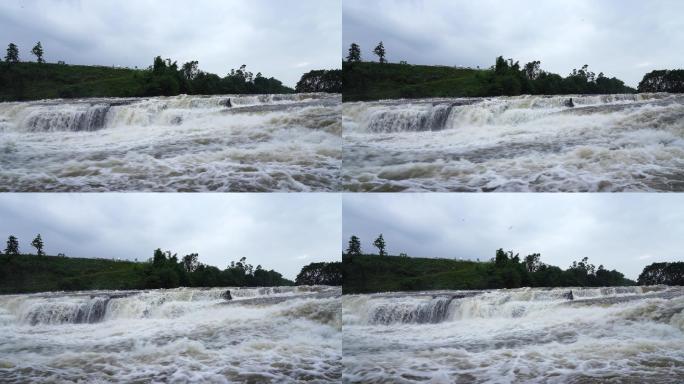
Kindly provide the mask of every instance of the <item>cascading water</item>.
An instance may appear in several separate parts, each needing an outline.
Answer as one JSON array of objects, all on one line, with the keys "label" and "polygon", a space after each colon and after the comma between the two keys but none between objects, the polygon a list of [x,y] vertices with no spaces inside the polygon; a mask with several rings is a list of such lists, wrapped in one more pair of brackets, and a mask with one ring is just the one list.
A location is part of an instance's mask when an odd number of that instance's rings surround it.
[{"label": "cascading water", "polygon": [[[180,289],[137,291],[104,291],[0,296],[0,383],[49,382],[249,382],[280,382],[293,381],[333,383],[341,381],[341,288],[321,286],[302,287]],[[224,294],[227,289],[231,292],[232,300],[226,300]]]},{"label": "cascading water", "polygon": [[[343,107],[343,135],[344,141],[342,175],[344,189],[352,191],[684,191],[684,96],[667,94],[638,94],[633,95],[561,96],[528,96],[473,99],[435,99],[345,103]],[[571,96],[575,107],[568,107],[564,104]]]},{"label": "cascading water", "polygon": [[343,347],[344,365],[343,382],[352,383],[599,383],[611,382],[630,383],[678,383],[684,381],[684,287],[650,287],[572,288],[546,289],[542,288],[478,291],[444,291],[343,296]]},{"label": "cascading water", "polygon": [[183,96],[136,99],[93,99],[0,103],[0,191],[322,191],[339,190],[339,176],[341,161],[341,103],[339,95],[315,94],[296,94],[292,95],[261,95]]}]

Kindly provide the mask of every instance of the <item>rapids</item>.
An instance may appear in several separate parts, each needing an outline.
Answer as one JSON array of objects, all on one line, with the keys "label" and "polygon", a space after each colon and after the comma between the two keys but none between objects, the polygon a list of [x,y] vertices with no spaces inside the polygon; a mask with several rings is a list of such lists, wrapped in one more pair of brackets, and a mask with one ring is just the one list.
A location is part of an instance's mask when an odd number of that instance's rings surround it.
[{"label": "rapids", "polygon": [[[339,288],[321,286],[249,288],[186,288],[140,291],[98,291],[0,296],[0,383],[143,383],[154,382],[184,383],[197,382],[225,383],[242,382],[289,382],[336,383],[341,380],[341,292]],[[226,289],[231,289],[232,301],[221,299]]]},{"label": "rapids", "polygon": [[[660,94],[561,96],[531,96],[455,99],[433,99],[343,103],[343,147],[342,184],[346,191],[445,191],[684,191],[684,95]],[[574,109],[563,105],[571,96],[574,102]]]},{"label": "rapids", "polygon": [[0,191],[338,191],[341,159],[341,104],[339,95],[313,94],[290,95],[246,95],[157,97],[136,99],[109,98],[0,103]]},{"label": "rapids", "polygon": [[[343,382],[350,383],[678,383],[684,382],[684,287],[651,287],[573,288],[546,289],[540,288],[480,291],[441,291],[343,296]],[[573,293],[574,300],[569,299],[568,291]]]}]

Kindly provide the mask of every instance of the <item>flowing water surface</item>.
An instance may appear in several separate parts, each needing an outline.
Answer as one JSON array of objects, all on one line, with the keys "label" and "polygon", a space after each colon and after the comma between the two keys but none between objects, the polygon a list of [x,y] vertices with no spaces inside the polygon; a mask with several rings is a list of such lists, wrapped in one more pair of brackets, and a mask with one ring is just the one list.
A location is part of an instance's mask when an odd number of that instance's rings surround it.
[{"label": "flowing water surface", "polygon": [[347,383],[659,383],[684,383],[684,287],[616,287],[612,288],[521,289],[481,291],[442,291],[343,296],[343,381]]},{"label": "flowing water surface", "polygon": [[[345,103],[343,107],[343,128],[344,146],[342,182],[345,190],[356,191],[684,191],[684,95],[660,94],[565,96],[528,96],[460,99],[435,99]],[[572,96],[574,107],[564,105]]]},{"label": "flowing water surface", "polygon": [[187,96],[122,99],[116,98],[0,103],[0,191],[322,191],[339,190],[339,176],[341,161],[341,103],[339,95],[315,94],[296,94],[292,95],[263,95]]},{"label": "flowing water surface", "polygon": [[226,288],[214,289],[183,288],[164,290],[132,291],[102,291],[0,296],[0,383],[7,383],[228,383],[237,382],[254,383],[285,382],[338,383],[341,379],[341,288],[320,286],[304,287],[230,288],[232,300],[223,299]]}]

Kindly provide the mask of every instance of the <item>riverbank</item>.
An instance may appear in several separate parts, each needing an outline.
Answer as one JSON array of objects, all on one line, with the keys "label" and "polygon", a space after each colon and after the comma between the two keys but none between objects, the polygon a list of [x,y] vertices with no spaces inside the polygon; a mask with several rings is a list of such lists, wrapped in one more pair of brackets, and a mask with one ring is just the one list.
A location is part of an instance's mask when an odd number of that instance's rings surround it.
[{"label": "riverbank", "polygon": [[284,286],[295,285],[292,281],[284,278],[276,271],[256,270],[257,276],[244,273],[238,277],[237,268],[222,271],[215,267],[198,264],[189,272],[184,270],[182,264],[175,262],[162,253],[163,259],[159,256],[156,262],[141,262],[93,258],[76,258],[57,256],[16,255],[12,256],[0,255],[0,294],[36,293],[41,292],[89,290],[128,290],[158,288],[174,288],[182,286],[214,287],[233,286]]},{"label": "riverbank", "polygon": [[628,93],[636,93],[635,89],[627,86],[619,79],[606,77],[601,73],[597,76],[585,67],[566,77],[542,71],[537,65],[529,70],[520,67],[518,63],[510,63],[500,58],[496,66],[489,69],[462,68],[458,67],[366,62],[343,63],[343,101],[372,101],[390,99],[406,99],[448,97],[469,97],[533,95],[609,94]]},{"label": "riverbank", "polygon": [[204,95],[227,94],[286,94],[295,93],[294,89],[284,86],[281,81],[274,78],[267,78],[258,73],[255,77],[243,67],[232,72],[223,78],[215,74],[203,72],[197,68],[197,62],[190,62],[180,68],[177,63],[157,57],[151,67],[146,69],[115,67],[24,62],[0,64],[0,101],[24,101],[65,98],[173,96],[183,94],[199,94]]},{"label": "riverbank", "polygon": [[584,260],[574,268],[562,269],[541,263],[538,258],[528,265],[524,259],[502,251],[497,253],[497,261],[478,261],[392,256],[364,255],[353,256],[343,255],[343,268],[344,278],[343,293],[350,294],[407,291],[448,290],[473,290],[530,287],[620,286],[628,286],[636,284],[616,271],[609,271],[602,268],[592,271],[594,267]]}]

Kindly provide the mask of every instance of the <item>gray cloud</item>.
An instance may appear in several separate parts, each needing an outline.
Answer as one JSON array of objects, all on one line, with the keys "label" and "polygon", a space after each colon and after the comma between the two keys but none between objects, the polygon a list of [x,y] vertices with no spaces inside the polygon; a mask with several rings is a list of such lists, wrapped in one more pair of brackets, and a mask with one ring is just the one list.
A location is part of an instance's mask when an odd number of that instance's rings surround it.
[{"label": "gray cloud", "polygon": [[525,62],[540,60],[545,70],[565,75],[585,64],[589,64],[591,70],[620,78],[629,85],[636,86],[646,72],[656,69],[671,69],[681,67],[681,53],[675,48],[684,45],[684,2],[676,0],[648,1],[626,0],[593,0],[551,1],[517,0],[508,1],[488,0],[475,1],[461,0],[380,0],[371,2],[362,0],[343,0],[343,56],[350,43],[356,42],[361,45],[366,60],[375,58],[371,51],[378,41],[383,40],[389,61],[405,60],[414,64],[456,65],[490,67],[496,56],[501,55]]},{"label": "gray cloud", "polygon": [[47,254],[63,253],[75,257],[93,257],[147,260],[156,248],[167,249],[182,255],[198,251],[200,261],[223,269],[231,261],[245,256],[250,263],[279,271],[292,280],[304,265],[318,261],[338,261],[340,257],[341,218],[340,195],[334,194],[149,194],[0,194],[0,236],[17,235],[20,241],[20,251],[36,251],[29,245],[35,234],[40,233],[45,242]]},{"label": "gray cloud", "polygon": [[432,193],[428,194],[347,194],[343,196],[343,248],[352,234],[360,236],[364,251],[373,252],[372,241],[382,232],[391,254],[405,252],[412,256],[489,260],[497,249],[513,250],[523,255],[540,252],[544,262],[566,268],[574,261],[586,256],[595,265],[603,264],[607,269],[617,269],[634,280],[646,265],[660,261],[684,261],[681,238],[684,228],[684,196],[672,194],[449,194]]},{"label": "gray cloud", "polygon": [[22,60],[33,59],[29,52],[37,40],[42,42],[46,59],[51,62],[63,61],[74,64],[114,65],[145,68],[151,64],[154,56],[168,57],[181,63],[197,59],[201,69],[221,75],[245,63],[252,72],[276,77],[292,87],[302,74],[312,69],[335,68],[340,67],[341,21],[339,0],[224,0],[220,1],[196,0],[191,3],[178,0],[124,0],[120,1],[92,0],[21,0],[0,2],[0,34],[8,45],[9,41],[18,44]]}]

